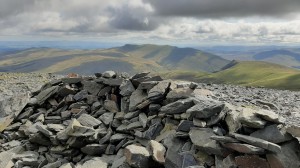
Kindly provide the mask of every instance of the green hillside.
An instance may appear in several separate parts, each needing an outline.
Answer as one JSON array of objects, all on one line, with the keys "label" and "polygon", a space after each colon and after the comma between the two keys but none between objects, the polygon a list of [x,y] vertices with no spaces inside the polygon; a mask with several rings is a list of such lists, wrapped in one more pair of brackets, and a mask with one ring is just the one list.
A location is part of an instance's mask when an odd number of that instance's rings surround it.
[{"label": "green hillside", "polygon": [[90,74],[107,70],[126,71],[133,73],[144,71],[148,71],[157,72],[173,70],[190,71],[198,71],[213,72],[219,70],[231,61],[227,60],[212,54],[191,48],[180,48],[172,46],[162,45],[152,45],[148,44],[144,45],[132,45],[128,44],[121,47],[107,49],[85,50],[69,50],[45,48],[34,48],[3,56],[0,60],[0,71],[5,72],[34,72],[57,73],[66,73],[73,72],[77,73]]},{"label": "green hillside", "polygon": [[[263,62],[248,61],[246,62],[240,62],[233,66],[225,70],[218,72],[205,75],[201,72],[199,74],[195,74],[195,72],[184,72],[184,75],[188,78],[193,81],[209,83],[222,83],[239,85],[248,86],[258,86],[270,88],[283,89],[296,90],[300,90],[300,71],[295,69],[290,68],[275,64]],[[182,79],[186,78],[181,74],[179,73],[178,74],[168,75],[175,79]],[[189,77],[194,75],[194,79]]]}]

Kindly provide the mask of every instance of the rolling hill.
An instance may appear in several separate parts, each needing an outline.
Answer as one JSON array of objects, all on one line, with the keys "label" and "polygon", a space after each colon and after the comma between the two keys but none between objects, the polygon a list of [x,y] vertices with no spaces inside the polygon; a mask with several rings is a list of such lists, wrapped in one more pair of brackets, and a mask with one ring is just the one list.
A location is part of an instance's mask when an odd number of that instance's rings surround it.
[{"label": "rolling hill", "polygon": [[262,61],[279,64],[282,65],[296,68],[300,68],[300,53],[298,53],[298,52],[286,49],[282,49],[278,50],[274,50],[266,51],[258,53],[253,56],[253,59],[258,61]]},{"label": "rolling hill", "polygon": [[177,79],[186,79],[195,81],[199,82],[210,83],[220,83],[240,85],[247,86],[257,86],[271,88],[279,89],[300,90],[300,71],[296,69],[290,68],[276,64],[264,62],[252,61],[247,61],[243,62],[239,62],[227,69],[214,73],[207,74],[191,72],[171,73],[166,73],[162,75]]},{"label": "rolling hill", "polygon": [[130,73],[134,73],[144,71],[151,71],[156,72],[172,70],[213,72],[219,70],[230,62],[227,60],[215,55],[192,48],[181,48],[165,45],[164,46],[147,44],[145,45],[134,45],[128,44],[121,47],[110,48],[108,49],[79,50],[43,48],[34,48],[23,50],[19,52],[4,55],[0,57],[0,71],[8,72],[36,72],[59,73],[67,73],[72,72],[86,74],[91,74],[95,72],[101,72],[109,69],[119,71],[126,71]]}]

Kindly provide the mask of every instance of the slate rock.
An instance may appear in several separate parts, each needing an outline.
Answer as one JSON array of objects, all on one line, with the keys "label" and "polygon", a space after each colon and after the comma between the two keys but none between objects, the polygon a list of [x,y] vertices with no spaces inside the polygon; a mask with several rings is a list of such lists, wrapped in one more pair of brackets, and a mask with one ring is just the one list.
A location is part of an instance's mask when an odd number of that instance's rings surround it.
[{"label": "slate rock", "polygon": [[177,131],[189,132],[192,126],[193,128],[194,126],[194,125],[192,121],[184,120],[182,120],[179,124],[177,128]]},{"label": "slate rock", "polygon": [[151,89],[149,90],[148,95],[148,99],[152,101],[158,101],[164,99],[171,84],[171,82],[169,81],[162,81],[160,82]]},{"label": "slate rock", "polygon": [[44,146],[50,146],[51,144],[50,140],[47,137],[40,133],[35,133],[37,134],[31,134],[29,137],[29,141],[32,143],[38,144]]},{"label": "slate rock", "polygon": [[148,120],[147,115],[144,113],[140,113],[139,116],[139,121],[144,129],[145,128],[146,128]]},{"label": "slate rock", "polygon": [[159,163],[164,164],[165,162],[165,158],[166,148],[160,143],[154,140],[150,140],[149,145],[151,155],[154,160]]},{"label": "slate rock", "polygon": [[81,114],[77,120],[82,126],[92,127],[94,128],[99,126],[102,122],[99,120],[88,114]]},{"label": "slate rock", "polygon": [[228,125],[229,132],[235,132],[240,129],[242,125],[241,124],[239,120],[239,113],[233,105],[226,103],[225,104],[224,110],[226,111],[226,115],[225,120],[227,127]]},{"label": "slate rock", "polygon": [[149,164],[150,153],[149,152],[145,147],[139,146],[133,144],[131,145],[126,146],[124,150],[124,154],[126,158],[127,163],[131,166],[135,168],[145,168],[152,167]]},{"label": "slate rock", "polygon": [[102,77],[107,78],[112,78],[116,77],[117,73],[116,75],[116,72],[112,71],[104,71],[106,72],[102,73]]},{"label": "slate rock", "polygon": [[105,153],[105,151],[107,147],[107,145],[105,144],[90,144],[88,145],[87,145],[81,148],[81,151],[86,154],[88,155],[95,156],[99,156]]},{"label": "slate rock", "polygon": [[80,101],[87,98],[88,94],[89,93],[85,90],[81,90],[80,92],[76,93],[73,97],[75,101]]},{"label": "slate rock", "polygon": [[259,147],[273,152],[278,153],[281,151],[281,147],[279,145],[266,141],[262,139],[256,138],[249,136],[233,133],[230,133],[230,137],[231,136],[237,139],[238,140],[245,142],[251,145]]},{"label": "slate rock", "polygon": [[104,107],[103,105],[104,109],[105,109],[111,112],[118,112],[119,110],[119,108],[116,102],[112,100],[105,100],[104,103]]},{"label": "slate rock", "polygon": [[179,100],[175,102],[168,104],[162,107],[161,106],[160,113],[167,114],[178,114],[185,113],[187,110],[188,109],[194,105],[194,103],[193,99],[189,98],[187,99]]},{"label": "slate rock", "polygon": [[35,98],[37,99],[37,104],[41,105],[48,99],[58,92],[59,87],[57,86],[53,86],[51,87],[41,91]]},{"label": "slate rock", "polygon": [[123,96],[130,96],[135,90],[135,89],[130,80],[124,80],[120,86],[120,94]]},{"label": "slate rock", "polygon": [[113,143],[119,142],[128,137],[126,136],[128,135],[117,133],[113,135],[110,137],[110,142]]},{"label": "slate rock", "polygon": [[296,125],[289,125],[287,126],[286,127],[286,131],[292,135],[292,136],[296,137],[300,137],[300,126]]},{"label": "slate rock", "polygon": [[76,168],[107,168],[108,166],[107,162],[105,162],[102,158],[98,157],[95,157],[91,158],[92,159],[86,161],[81,165],[76,165]]},{"label": "slate rock", "polygon": [[212,129],[210,128],[195,128],[195,127],[190,130],[189,135],[192,142],[196,147],[202,150],[203,150],[209,154],[222,155],[223,151],[220,145],[214,140],[210,139],[211,136],[215,136]]},{"label": "slate rock", "polygon": [[143,90],[138,88],[139,89],[137,89],[131,94],[129,104],[129,111],[134,111],[136,110],[136,106],[144,101],[147,97],[147,95]]},{"label": "slate rock", "polygon": [[65,97],[69,95],[75,95],[76,93],[76,91],[73,87],[72,89],[69,85],[65,85],[61,87],[60,87],[58,91],[58,94],[63,97]]},{"label": "slate rock", "polygon": [[99,118],[105,125],[108,125],[112,123],[114,117],[114,113],[110,112],[102,114]]},{"label": "slate rock", "polygon": [[143,138],[150,140],[152,140],[156,138],[159,134],[163,128],[162,124],[160,122],[156,122],[158,123],[155,123],[148,128],[148,130],[146,130],[143,134]]},{"label": "slate rock", "polygon": [[291,140],[293,137],[284,130],[286,129],[280,128],[282,129],[278,128],[279,126],[275,125],[270,125],[262,129],[256,131],[251,134],[250,135],[250,136],[258,138],[274,143],[280,143]]},{"label": "slate rock", "polygon": [[172,90],[167,94],[166,98],[169,99],[174,100],[185,99],[191,97],[191,93],[192,94],[194,90],[189,88],[177,88]]},{"label": "slate rock", "polygon": [[251,154],[255,154],[260,155],[265,154],[265,150],[261,148],[251,145],[247,144],[235,143],[226,143],[222,145],[222,146],[226,148],[231,149],[240,153]]},{"label": "slate rock", "polygon": [[260,109],[261,110],[258,110],[256,111],[256,115],[260,118],[261,118],[267,121],[273,122],[278,124],[282,122],[281,121],[279,115],[277,114],[273,111]]},{"label": "slate rock", "polygon": [[244,156],[239,156],[235,157],[236,164],[238,167],[251,168],[269,168],[269,165],[267,161],[266,160],[266,159],[261,158],[257,155],[246,155]]},{"label": "slate rock", "polygon": [[300,167],[300,157],[299,150],[300,152],[300,147],[299,143],[295,140],[287,142],[281,144],[281,152],[277,153],[269,154],[267,154],[267,158],[271,166],[275,165],[276,168],[276,166],[281,167]]},{"label": "slate rock", "polygon": [[239,117],[239,121],[243,124],[249,127],[254,128],[264,128],[264,127],[266,123],[266,121],[261,119],[256,116],[256,111],[252,109],[248,108],[243,108],[242,112],[240,112]]},{"label": "slate rock", "polygon": [[218,114],[223,110],[224,106],[224,104],[220,103],[213,103],[209,101],[200,101],[200,102],[196,104],[196,105],[192,107],[187,110],[188,118],[188,119],[192,120],[194,118],[202,119],[206,119]]}]

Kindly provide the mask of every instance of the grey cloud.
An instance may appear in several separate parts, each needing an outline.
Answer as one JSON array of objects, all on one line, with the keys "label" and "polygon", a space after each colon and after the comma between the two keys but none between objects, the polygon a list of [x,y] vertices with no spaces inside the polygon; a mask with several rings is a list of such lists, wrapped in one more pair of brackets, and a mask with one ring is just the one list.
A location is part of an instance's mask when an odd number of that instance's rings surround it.
[{"label": "grey cloud", "polygon": [[300,8],[300,0],[145,0],[143,1],[151,4],[155,10],[157,15],[164,16],[181,16],[188,17],[186,16],[205,18],[213,18],[232,17],[259,16],[272,16],[276,17],[281,16],[285,16],[294,13],[298,13]]},{"label": "grey cloud", "polygon": [[29,11],[35,6],[33,5],[37,2],[34,0],[0,0],[0,18],[2,18],[2,19],[7,17],[16,15],[27,11],[28,9]]},{"label": "grey cloud", "polygon": [[156,19],[152,17],[152,14],[144,9],[145,8],[137,7],[131,7],[127,5],[123,5],[122,7],[117,9],[115,8],[109,8],[108,11],[109,12],[112,19],[109,21],[110,25],[117,29],[132,30],[133,30],[142,31],[140,30],[147,31],[153,30],[158,27],[158,23]]}]

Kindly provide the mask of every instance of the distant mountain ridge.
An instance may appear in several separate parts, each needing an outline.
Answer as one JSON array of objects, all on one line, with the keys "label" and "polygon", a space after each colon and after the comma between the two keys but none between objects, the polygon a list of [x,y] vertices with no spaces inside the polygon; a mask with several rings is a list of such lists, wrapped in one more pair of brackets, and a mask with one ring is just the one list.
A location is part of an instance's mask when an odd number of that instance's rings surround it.
[{"label": "distant mountain ridge", "polygon": [[40,72],[63,73],[67,73],[71,72],[88,74],[109,69],[120,71],[128,71],[132,73],[144,71],[152,71],[156,72],[160,71],[177,70],[202,71],[209,72],[217,71],[228,64],[230,61],[215,55],[192,48],[179,48],[174,46],[162,45],[154,45],[150,44],[140,45],[127,44],[123,46],[105,49],[82,50],[42,48],[34,48],[7,55],[0,60],[0,71],[23,72]]}]

